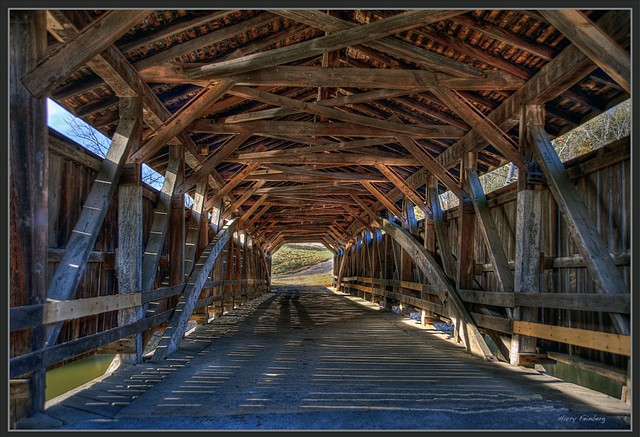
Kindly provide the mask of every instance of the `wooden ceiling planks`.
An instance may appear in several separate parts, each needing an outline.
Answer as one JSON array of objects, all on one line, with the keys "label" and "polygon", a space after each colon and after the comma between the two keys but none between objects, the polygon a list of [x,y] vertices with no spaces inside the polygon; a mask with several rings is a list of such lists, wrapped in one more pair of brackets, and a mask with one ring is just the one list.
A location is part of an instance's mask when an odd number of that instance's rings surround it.
[{"label": "wooden ceiling planks", "polygon": [[[239,216],[242,226],[266,231],[278,244],[297,232],[289,230],[297,220],[299,229],[310,231],[318,224],[329,227],[334,245],[348,240],[355,230],[379,225],[378,214],[383,207],[401,215],[400,199],[405,197],[427,209],[418,189],[433,171],[448,188],[466,197],[457,180],[459,159],[464,151],[477,150],[479,170],[490,169],[508,161],[523,164],[507,135],[513,135],[517,103],[547,101],[548,132],[559,132],[590,118],[626,96],[623,63],[605,70],[613,79],[589,62],[600,62],[593,52],[585,56],[571,44],[613,47],[618,55],[629,47],[624,12],[584,13],[584,20],[599,27],[565,35],[554,28],[544,11],[426,10],[405,11],[223,10],[153,12],[135,27],[121,23],[125,36],[114,36],[97,61],[88,51],[86,63],[52,81],[51,97],[109,135],[113,133],[118,117],[116,94],[125,91],[145,94],[148,141],[133,157],[163,173],[168,164],[168,149],[181,142],[187,145],[189,168],[178,192],[189,192],[196,181],[208,174],[213,190],[205,207],[209,208],[225,193],[233,211],[224,211],[224,217]],[[67,10],[66,16],[90,30],[92,20],[107,20],[111,14]],[[211,82],[224,78],[225,85],[205,93],[183,106]],[[125,82],[113,74],[108,85],[88,68],[105,76],[110,68],[124,73]],[[66,17],[58,11],[50,11],[52,19]],[[274,219],[274,227],[264,225]]]}]

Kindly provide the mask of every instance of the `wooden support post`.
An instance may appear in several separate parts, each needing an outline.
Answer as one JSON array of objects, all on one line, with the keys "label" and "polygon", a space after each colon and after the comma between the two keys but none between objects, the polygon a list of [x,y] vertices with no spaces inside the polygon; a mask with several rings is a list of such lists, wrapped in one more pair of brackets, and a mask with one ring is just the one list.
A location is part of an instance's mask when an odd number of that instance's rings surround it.
[{"label": "wooden support post", "polygon": [[[533,152],[547,180],[550,189],[566,221],[577,248],[585,261],[589,274],[595,283],[597,292],[611,294],[626,294],[630,292],[609,254],[609,251],[603,242],[578,192],[568,176],[566,171],[544,129],[544,113],[541,106],[527,106],[528,120],[527,126]],[[618,333],[622,335],[630,335],[630,321],[626,315],[610,313],[614,325]]]},{"label": "wooden support post", "polygon": [[[428,210],[425,211],[423,245],[434,258],[436,254],[436,237],[433,208],[432,205]],[[427,181],[425,185],[425,198],[427,204],[431,205],[431,192],[435,190],[431,181],[436,178],[432,176]],[[437,196],[436,192],[435,196]]]},{"label": "wooden support post", "polygon": [[[116,264],[118,276],[118,293],[123,294],[140,291],[142,287],[142,200],[141,166],[135,164],[125,166],[120,182],[118,192],[118,248],[116,254]],[[121,326],[136,322],[142,318],[142,306],[118,310],[118,325]],[[120,360],[125,363],[136,364],[141,361],[143,349],[142,333],[134,335],[135,353],[120,354]],[[141,132],[136,140],[136,146],[140,144],[141,138]],[[142,107],[138,106],[140,110],[139,116],[142,117]]]},{"label": "wooden support post", "polygon": [[198,297],[202,289],[208,275],[215,261],[220,254],[234,232],[236,225],[235,218],[228,223],[206,248],[188,279],[177,307],[165,330],[156,350],[153,356],[153,360],[157,362],[167,357],[175,352],[185,332],[188,321],[192,314]]},{"label": "wooden support post", "polygon": [[191,214],[188,226],[185,244],[185,268],[184,272],[185,276],[189,276],[193,270],[195,262],[198,256],[197,249],[199,239],[203,210],[207,188],[206,180],[205,182],[204,180],[196,184],[196,190],[194,200],[190,211]]},{"label": "wooden support post", "polygon": [[[185,214],[184,195],[174,192],[170,213],[169,244],[168,254],[169,256],[169,285],[172,286],[183,284],[184,280],[185,242]],[[171,146],[169,150],[169,157],[180,161],[179,167],[176,176],[176,185],[181,184],[185,173],[184,162],[184,146]],[[177,298],[172,298],[168,304],[169,308],[177,303]]]},{"label": "wooden support post", "polygon": [[449,316],[454,322],[467,351],[490,361],[495,361],[496,359],[489,349],[475,322],[466,308],[456,289],[450,283],[447,277],[424,247],[415,240],[406,230],[387,220],[383,220],[383,228],[411,257],[432,285],[438,289],[438,296],[447,309]]},{"label": "wooden support post", "polygon": [[[142,127],[142,120],[139,116],[141,103],[139,98],[124,97],[120,99],[120,121],[106,157],[101,164],[101,169],[96,177],[73,232],[67,244],[65,252],[61,261],[58,265],[50,282],[47,293],[49,299],[60,300],[66,300],[72,298],[83,276],[87,263],[103,222],[108,207],[118,185],[119,179],[132,146]],[[53,346],[57,339],[62,325],[58,323],[50,326],[48,330],[48,345]]]},{"label": "wooden support post", "polygon": [[[526,106],[521,113],[520,132],[520,151],[528,165],[519,169],[517,187],[516,244],[514,287],[514,292],[539,293],[540,289],[539,277],[540,271],[541,230],[543,213],[542,208],[542,195],[541,186],[530,183],[532,177],[538,170],[533,155],[532,146],[528,138],[528,125],[531,117],[544,119],[541,106]],[[520,353],[536,353],[536,339],[518,334],[513,334],[511,343],[510,362],[513,366],[518,364]],[[513,312],[513,319],[529,322],[537,322],[537,309],[529,307],[516,307]]]},{"label": "wooden support post", "polygon": [[[475,261],[474,251],[475,229],[475,222],[474,211],[472,203],[469,198],[466,202],[461,199],[459,207],[458,228],[458,265],[456,281],[456,288],[461,289],[473,289]],[[463,175],[461,179],[464,182],[466,178],[466,169],[470,168],[475,169],[477,160],[475,153],[468,153],[463,156],[462,164],[462,171]]]},{"label": "wooden support post", "polygon": [[[34,68],[46,52],[47,39],[45,11],[29,10],[11,10],[9,35],[11,48],[9,56],[10,82],[9,143],[10,173],[10,240],[11,248],[9,292],[11,306],[46,304],[47,294],[48,189],[48,172],[49,162],[46,99],[33,97],[20,80],[26,72]],[[46,367],[41,366],[31,374],[30,394],[31,400],[31,415],[45,411]],[[43,349],[46,343],[46,332],[44,326],[39,326],[31,330],[30,346],[32,351]],[[29,345],[29,336],[23,339]]]}]

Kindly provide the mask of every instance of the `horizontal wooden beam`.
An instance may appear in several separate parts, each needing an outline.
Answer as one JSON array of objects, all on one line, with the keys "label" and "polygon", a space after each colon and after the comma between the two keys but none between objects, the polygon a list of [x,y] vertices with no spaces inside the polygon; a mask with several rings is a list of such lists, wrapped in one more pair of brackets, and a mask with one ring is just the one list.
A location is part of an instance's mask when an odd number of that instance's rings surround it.
[{"label": "horizontal wooden beam", "polygon": [[[222,124],[209,120],[198,120],[190,125],[188,129],[197,133],[237,134],[243,133],[276,135],[341,136],[379,137],[388,138],[398,134],[385,129],[356,125],[350,123],[338,122],[334,123],[322,122],[270,121],[257,121],[242,123]],[[464,131],[456,127],[440,125],[424,125],[419,133],[415,131],[409,136],[419,138],[457,139],[464,135]]]},{"label": "horizontal wooden beam", "polygon": [[274,94],[248,87],[236,86],[230,93],[230,94],[260,101],[264,103],[275,105],[303,112],[330,118],[344,122],[388,130],[395,132],[411,135],[436,135],[441,126],[417,125],[407,125],[390,121],[373,118],[351,113],[314,103],[309,103]]},{"label": "horizontal wooden beam", "polygon": [[513,321],[513,333],[519,334],[562,343],[593,349],[626,356],[631,356],[631,343],[630,336],[593,331],[575,328],[564,327],[530,322],[518,321]]},{"label": "horizontal wooden beam", "polygon": [[[445,86],[450,89],[476,91],[514,90],[522,86],[524,81],[500,72],[488,71],[483,78],[463,78],[444,73],[434,73],[423,70],[396,69],[347,68],[290,66],[280,66],[227,77],[239,85],[277,87],[297,87],[312,88],[316,87],[349,88],[368,88],[394,90],[408,90],[413,92],[419,89],[431,89],[438,86]],[[149,82],[164,83],[193,83],[203,87],[208,82],[189,78],[185,73],[185,69],[197,64],[186,63],[178,65],[167,64],[154,66],[140,73],[141,77]]]},{"label": "horizontal wooden beam", "polygon": [[574,367],[589,371],[614,380],[621,383],[626,384],[628,375],[627,372],[621,369],[598,362],[587,360],[574,355],[569,355],[557,352],[550,351],[546,353],[547,357],[558,362],[564,363]]},{"label": "horizontal wooden beam", "polygon": [[470,290],[458,290],[461,297],[465,302],[509,308],[519,306],[587,311],[628,314],[630,313],[630,295],[606,295],[594,293],[585,294],[563,293],[529,293],[523,292],[511,293]]}]

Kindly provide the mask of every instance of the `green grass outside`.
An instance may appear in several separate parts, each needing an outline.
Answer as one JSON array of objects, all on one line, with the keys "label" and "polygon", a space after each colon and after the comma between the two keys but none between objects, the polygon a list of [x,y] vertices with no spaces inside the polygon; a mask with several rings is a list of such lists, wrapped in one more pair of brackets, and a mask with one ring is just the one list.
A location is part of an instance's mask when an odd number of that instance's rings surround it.
[{"label": "green grass outside", "polygon": [[292,274],[302,271],[322,262],[332,258],[333,254],[325,248],[313,245],[293,244],[287,244],[280,249],[273,255],[272,262],[272,276],[276,276]]}]

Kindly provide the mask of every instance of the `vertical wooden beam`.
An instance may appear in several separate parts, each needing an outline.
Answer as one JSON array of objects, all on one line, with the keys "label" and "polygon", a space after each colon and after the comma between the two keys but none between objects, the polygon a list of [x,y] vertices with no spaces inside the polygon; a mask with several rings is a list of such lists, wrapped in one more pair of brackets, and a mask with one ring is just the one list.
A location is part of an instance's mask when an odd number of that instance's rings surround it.
[{"label": "vertical wooden beam", "polygon": [[[118,277],[118,293],[123,294],[141,291],[142,285],[142,200],[141,166],[134,164],[125,166],[118,190],[118,246],[116,254],[116,265]],[[141,361],[143,349],[142,340],[142,333],[134,335],[135,353],[119,354],[123,363],[136,364]],[[118,325],[120,326],[138,321],[142,316],[142,306],[128,309],[122,309],[118,311]],[[141,140],[141,131],[135,141],[138,146]],[[142,117],[141,105],[140,108],[140,117]]]},{"label": "vertical wooden beam", "polygon": [[[475,260],[474,256],[475,222],[474,211],[472,203],[470,200],[465,201],[461,199],[459,206],[458,229],[458,266],[456,281],[456,288],[461,289],[472,289],[473,287]],[[461,180],[464,182],[466,178],[466,168],[476,168],[476,158],[475,153],[466,153],[463,157],[462,164],[463,170]]]},{"label": "vertical wooden beam", "polygon": [[[47,296],[48,187],[48,139],[46,99],[33,97],[20,81],[24,74],[35,67],[40,59],[45,55],[47,42],[45,11],[25,10],[10,10],[10,49],[9,57],[10,81],[9,146],[10,170],[10,242],[11,246],[10,283],[11,304],[24,305],[46,304]],[[46,369],[42,367],[32,373],[30,386],[31,414],[43,412],[45,404]],[[31,330],[31,350],[36,351],[45,347],[46,333],[43,325]]]},{"label": "vertical wooden beam", "polygon": [[[528,127],[531,117],[538,117],[544,119],[542,106],[526,106],[521,113],[519,140],[519,147],[527,165],[519,170],[517,185],[517,202],[516,223],[514,291],[519,292],[536,293],[540,292],[539,276],[540,272],[542,212],[542,192],[540,184],[531,184],[532,176],[540,171],[534,158],[531,144],[528,138]],[[515,366],[519,361],[519,354],[536,352],[537,339],[515,333],[512,337],[510,352],[510,363]],[[538,322],[537,309],[529,307],[516,307],[513,312],[513,319],[531,322]]]},{"label": "vertical wooden beam", "polygon": [[[436,253],[436,234],[435,229],[433,207],[429,210],[425,211],[424,228],[424,237],[423,241],[424,247],[428,250],[431,255],[435,257]],[[434,177],[430,175],[425,185],[425,195],[426,203],[431,204],[431,193],[434,189],[432,181]]]},{"label": "vertical wooden beam", "polygon": [[[526,109],[534,114],[529,119],[528,129],[533,153],[546,177],[550,189],[566,221],[577,248],[584,259],[591,277],[595,283],[597,292],[610,294],[629,293],[629,290],[611,258],[579,194],[568,176],[566,171],[544,129],[544,114],[541,107],[534,108],[530,106]],[[630,325],[629,318],[624,315],[611,313],[611,317],[614,325],[620,335],[630,335]]]},{"label": "vertical wooden beam", "polygon": [[185,244],[185,268],[184,272],[185,276],[189,276],[192,272],[197,255],[197,249],[199,238],[201,225],[201,221],[207,188],[207,182],[204,180],[196,184],[196,190],[194,200],[190,212],[190,217]]},{"label": "vertical wooden beam", "polygon": [[212,241],[207,247],[200,257],[196,266],[186,282],[182,295],[168,326],[165,330],[156,350],[153,356],[153,361],[158,361],[163,359],[174,353],[177,349],[186,329],[187,323],[193,312],[195,304],[210,271],[215,261],[218,257],[229,240],[235,229],[237,223],[235,219],[230,221]]},{"label": "vertical wooden beam", "polygon": [[337,288],[340,292],[342,290],[342,286],[341,285],[343,277],[344,277],[347,261],[349,257],[349,252],[352,246],[352,242],[348,242],[344,249],[339,269],[338,268]]},{"label": "vertical wooden beam", "polygon": [[[169,260],[169,285],[173,286],[182,284],[184,280],[185,240],[185,214],[184,195],[178,193],[174,191],[170,213],[169,246],[168,250]],[[169,150],[169,157],[173,159],[178,159],[180,163],[176,176],[176,185],[181,184],[185,173],[184,162],[184,146],[171,146]],[[177,297],[170,299],[169,305],[177,303]]]},{"label": "vertical wooden beam", "polygon": [[[132,146],[138,136],[137,132],[142,128],[142,120],[139,116],[140,112],[141,102],[139,98],[131,97],[122,97],[120,101],[120,121],[106,156],[101,165],[101,169],[95,179],[90,192],[83,205],[83,209],[67,244],[66,249],[61,261],[55,271],[48,288],[48,298],[56,300],[67,300],[73,296],[81,280],[87,264],[88,259],[93,248],[103,222],[108,207],[118,185],[119,179]],[[61,323],[57,323],[50,326],[48,330],[48,345],[53,346],[57,340],[61,327]]]}]

